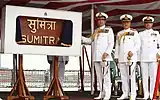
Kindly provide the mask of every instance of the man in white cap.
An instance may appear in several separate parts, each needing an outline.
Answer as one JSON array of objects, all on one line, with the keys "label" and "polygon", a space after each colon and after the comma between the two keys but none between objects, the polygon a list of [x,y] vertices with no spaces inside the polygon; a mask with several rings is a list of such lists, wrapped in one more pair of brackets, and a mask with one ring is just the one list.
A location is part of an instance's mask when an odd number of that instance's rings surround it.
[{"label": "man in white cap", "polygon": [[[106,21],[107,17],[108,18],[107,14],[103,13],[104,12],[100,12],[96,14],[96,16],[98,27],[95,31],[91,36],[92,37],[88,38],[82,37],[82,43],[89,43],[93,42],[93,60],[96,71],[97,79],[98,79],[100,92],[99,96],[94,98],[94,99],[98,99],[109,100],[111,96],[111,86],[110,71],[109,62],[112,61],[111,53],[114,45],[114,36],[112,28],[105,25]],[[104,69],[103,71],[101,70]],[[104,70],[104,74],[103,72]]]},{"label": "man in white cap", "polygon": [[[138,33],[135,29],[131,29],[131,21],[133,18],[132,16],[128,14],[125,14],[121,16],[120,19],[122,21],[122,25],[124,29],[118,32],[117,35],[116,41],[115,54],[115,59],[116,63],[119,63],[119,67],[121,75],[122,85],[122,89],[123,93],[121,97],[117,99],[121,100],[124,99],[128,99],[129,93],[130,92],[129,90],[131,89],[130,99],[133,100],[135,100],[137,95],[136,94],[136,85],[135,74],[135,70],[137,59],[137,52],[140,48],[141,43],[140,42],[140,38]],[[131,78],[131,88],[129,85],[129,78]],[[131,70],[130,77],[129,75],[129,66]],[[131,62],[132,62],[130,66],[129,63]]]},{"label": "man in white cap", "polygon": [[[158,52],[159,47],[160,43],[160,37],[159,32],[152,29],[153,24],[154,20],[154,18],[150,16],[147,16],[142,19],[142,20],[144,24],[145,28],[145,30],[140,32],[139,31],[141,42],[141,48],[139,53],[141,65],[142,78],[143,86],[144,95],[144,99],[148,99],[150,95],[150,99],[154,98],[153,97],[153,95],[155,84],[157,72],[157,60],[156,55]],[[148,87],[148,77],[150,77],[150,90]],[[150,91],[150,92],[148,91],[149,89]],[[157,56],[158,58],[158,55]]]}]

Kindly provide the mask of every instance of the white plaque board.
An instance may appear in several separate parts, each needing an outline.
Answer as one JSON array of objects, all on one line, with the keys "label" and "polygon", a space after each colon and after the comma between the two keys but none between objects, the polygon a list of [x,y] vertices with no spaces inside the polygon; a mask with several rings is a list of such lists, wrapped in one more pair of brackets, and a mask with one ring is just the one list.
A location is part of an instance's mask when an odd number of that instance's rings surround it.
[{"label": "white plaque board", "polygon": [[[35,8],[27,7],[13,6],[7,5],[3,8],[2,13],[1,41],[1,52],[7,54],[30,54],[47,55],[68,56],[80,56],[81,47],[81,43],[82,23],[82,13],[76,12],[67,11],[55,10],[47,9]],[[71,35],[72,35],[70,39],[71,43],[70,45],[63,43],[59,45],[54,45],[54,43],[59,43],[59,40],[60,41],[64,40],[63,42],[68,40],[68,33],[64,32],[63,32],[65,35],[59,37],[59,38],[55,37],[54,38],[54,34],[60,33],[61,34],[63,30],[64,24],[61,24],[65,22],[66,21],[70,21],[72,24],[71,31],[72,31]],[[17,40],[17,36],[20,37],[21,41]],[[22,31],[26,29],[30,29],[30,31]],[[40,36],[37,35],[41,30],[41,32]],[[48,34],[53,35],[51,36],[47,36]],[[33,43],[37,43],[39,45],[37,45]],[[66,30],[67,28],[68,30],[68,24],[67,26]],[[60,37],[64,38],[61,40],[61,38]],[[61,27],[60,29],[59,26],[61,26]],[[32,45],[28,44],[31,43]],[[35,25],[36,22],[36,27]],[[19,30],[21,31],[16,31]],[[24,43],[26,42],[27,44]]]}]

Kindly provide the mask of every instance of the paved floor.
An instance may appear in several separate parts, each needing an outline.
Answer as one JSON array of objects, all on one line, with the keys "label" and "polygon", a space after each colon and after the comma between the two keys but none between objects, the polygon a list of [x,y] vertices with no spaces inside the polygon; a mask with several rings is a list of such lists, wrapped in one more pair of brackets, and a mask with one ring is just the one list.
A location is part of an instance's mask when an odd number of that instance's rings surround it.
[{"label": "paved floor", "polygon": [[[69,100],[95,100],[93,99],[94,97],[95,96],[91,96],[90,93],[91,92],[80,92],[75,91],[71,92],[65,92],[68,97],[69,95]],[[35,97],[35,100],[43,100],[44,92],[31,92],[31,95]],[[7,100],[7,96],[10,94],[7,92],[0,92],[0,96],[2,99],[3,100]],[[112,96],[110,100],[118,100],[116,99],[120,96]],[[141,98],[137,98],[137,100],[144,100]],[[54,99],[48,99],[51,100],[56,100]],[[159,100],[158,98],[157,100]]]}]

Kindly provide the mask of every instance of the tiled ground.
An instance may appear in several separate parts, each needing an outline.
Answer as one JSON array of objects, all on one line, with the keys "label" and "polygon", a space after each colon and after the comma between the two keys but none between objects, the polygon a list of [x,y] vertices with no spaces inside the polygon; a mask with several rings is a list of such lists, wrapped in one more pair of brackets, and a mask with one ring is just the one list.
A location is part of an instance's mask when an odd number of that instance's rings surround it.
[{"label": "tiled ground", "polygon": [[[71,92],[65,92],[68,97],[69,95],[69,100],[95,100],[93,99],[94,97],[90,95],[90,92],[80,92],[75,91]],[[44,92],[31,92],[31,95],[35,97],[35,100],[43,100]],[[8,100],[6,99],[9,94],[8,92],[0,92],[0,97],[4,100]],[[113,97],[109,100],[116,100],[118,99],[116,98],[120,96],[112,96]],[[144,100],[141,98],[137,98],[137,100]],[[55,99],[49,99],[52,100],[57,100]],[[159,100],[160,100],[160,99],[156,99]]]}]

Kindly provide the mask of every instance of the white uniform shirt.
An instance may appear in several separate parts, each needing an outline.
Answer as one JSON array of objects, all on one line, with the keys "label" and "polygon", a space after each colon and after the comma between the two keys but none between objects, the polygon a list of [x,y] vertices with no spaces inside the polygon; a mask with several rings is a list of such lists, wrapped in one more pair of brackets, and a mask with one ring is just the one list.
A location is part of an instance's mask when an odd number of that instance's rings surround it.
[{"label": "white uniform shirt", "polygon": [[[115,58],[118,58],[119,62],[128,62],[127,57],[128,57],[128,53],[130,50],[133,54],[132,58],[131,59],[132,62],[137,62],[137,52],[139,51],[141,43],[140,38],[140,37],[137,31],[133,30],[132,31],[129,27],[129,29],[123,30],[119,32],[118,31],[117,37],[115,51]],[[125,32],[129,32],[129,34],[124,36],[122,36]],[[122,37],[120,40],[121,35]]]},{"label": "white uniform shirt", "polygon": [[103,53],[106,53],[110,55],[104,60],[108,61],[112,61],[113,60],[111,56],[111,53],[113,49],[114,43],[114,36],[113,31],[111,27],[106,27],[105,25],[101,27],[100,28],[100,29],[104,29],[106,31],[103,33],[99,33],[99,36],[92,41],[92,40],[93,39],[89,38],[82,37],[82,42],[85,43],[89,43],[93,42],[93,61],[102,61],[102,57]]},{"label": "white uniform shirt", "polygon": [[156,61],[156,55],[158,51],[158,45],[160,45],[160,36],[158,31],[154,31],[153,29],[148,29],[150,30],[145,30],[141,32],[139,32],[141,41],[141,46],[139,54],[140,60],[140,61],[145,62],[151,62]]}]

